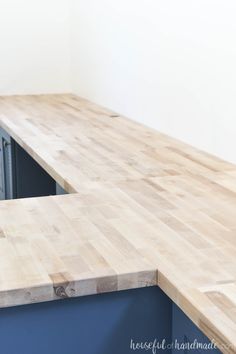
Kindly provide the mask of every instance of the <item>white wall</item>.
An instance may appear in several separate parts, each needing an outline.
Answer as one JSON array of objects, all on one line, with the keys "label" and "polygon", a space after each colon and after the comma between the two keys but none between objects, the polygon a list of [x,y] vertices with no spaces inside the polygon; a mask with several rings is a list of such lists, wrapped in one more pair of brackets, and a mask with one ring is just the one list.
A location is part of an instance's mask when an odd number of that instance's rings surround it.
[{"label": "white wall", "polygon": [[69,47],[69,9],[67,0],[0,0],[0,95],[13,94],[65,92],[70,91],[70,87],[69,66],[70,62]]},{"label": "white wall", "polygon": [[123,114],[227,159],[236,162],[236,83],[236,1],[230,0],[94,0],[0,0],[0,95],[13,94],[67,92],[72,91]]},{"label": "white wall", "polygon": [[121,0],[117,1],[105,0],[71,0],[72,4],[71,18],[72,22],[71,40],[72,56],[72,78],[73,88],[76,93],[113,109],[121,113],[232,161],[236,162],[236,17],[236,0]]}]

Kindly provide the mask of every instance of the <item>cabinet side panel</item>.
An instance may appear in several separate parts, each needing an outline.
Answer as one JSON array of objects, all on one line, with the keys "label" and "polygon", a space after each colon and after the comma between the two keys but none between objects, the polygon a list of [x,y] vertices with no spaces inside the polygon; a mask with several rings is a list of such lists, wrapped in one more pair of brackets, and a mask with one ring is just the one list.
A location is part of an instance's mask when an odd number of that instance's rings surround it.
[{"label": "cabinet side panel", "polygon": [[172,314],[173,317],[172,322],[172,341],[174,345],[173,349],[172,354],[204,354],[209,353],[214,354],[218,354],[222,353],[217,349],[213,348],[206,349],[206,345],[210,344],[209,340],[197,327],[183,312],[178,306],[173,303],[173,307]]},{"label": "cabinet side panel", "polygon": [[[0,330],[1,352],[5,354],[79,354],[115,354],[152,353],[152,350],[136,350],[132,349],[132,342],[137,347],[138,343],[150,343],[156,339],[161,342],[165,338],[167,342],[171,341],[171,300],[157,287],[145,288],[83,297],[5,309],[0,309]],[[171,354],[171,350],[157,350],[156,353]]]},{"label": "cabinet side panel", "polygon": [[56,184],[52,177],[48,175],[48,174],[29,154],[16,143],[14,143],[14,158],[15,166],[14,171],[15,179],[15,198],[39,197],[41,196],[56,195]]},{"label": "cabinet side panel", "polygon": [[5,185],[4,168],[3,149],[3,131],[0,127],[0,200],[4,200],[5,198]]}]

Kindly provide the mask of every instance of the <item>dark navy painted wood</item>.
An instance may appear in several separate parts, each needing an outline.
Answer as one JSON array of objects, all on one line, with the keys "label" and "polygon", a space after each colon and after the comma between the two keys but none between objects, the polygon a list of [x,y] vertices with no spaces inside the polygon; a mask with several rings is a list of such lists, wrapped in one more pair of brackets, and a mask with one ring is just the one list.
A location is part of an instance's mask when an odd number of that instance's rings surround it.
[{"label": "dark navy painted wood", "polygon": [[0,129],[0,200],[4,200],[5,198],[5,185],[4,168],[3,149],[3,132],[1,128]]},{"label": "dark navy painted wood", "polygon": [[[208,345],[210,342],[209,340],[197,327],[174,303],[172,312],[173,316],[173,320],[172,325],[173,323],[172,333],[173,343],[176,341],[181,344],[182,343],[191,343],[193,344],[195,340],[199,343]],[[195,349],[189,349],[191,350],[185,349],[179,350],[177,346],[173,349],[172,354],[205,354],[209,353],[214,354],[218,354],[222,353],[217,349],[213,348],[207,348],[202,347],[197,348],[195,345]]]},{"label": "dark navy painted wood", "polygon": [[[6,354],[127,354],[141,352],[130,349],[130,341],[153,341],[155,337],[161,341],[164,337],[169,343],[171,339],[172,304],[168,297],[157,287],[145,288],[77,298],[3,309],[0,310],[0,337],[1,353]],[[156,353],[171,353],[171,351],[165,350]]]},{"label": "dark navy painted wood", "polygon": [[52,177],[48,175],[46,171],[23,149],[0,127],[0,200],[9,199],[33,197],[56,195],[56,184]]},{"label": "dark navy painted wood", "polygon": [[2,129],[0,129],[0,198],[1,200],[6,199],[11,199],[13,196],[13,186],[12,155],[12,146],[11,141],[12,143],[10,136]]},{"label": "dark navy painted wood", "polygon": [[29,154],[16,143],[14,141],[13,148],[13,161],[15,181],[14,186],[14,198],[20,198],[35,197],[52,195],[56,195],[56,184],[52,177],[49,175],[47,173]]}]

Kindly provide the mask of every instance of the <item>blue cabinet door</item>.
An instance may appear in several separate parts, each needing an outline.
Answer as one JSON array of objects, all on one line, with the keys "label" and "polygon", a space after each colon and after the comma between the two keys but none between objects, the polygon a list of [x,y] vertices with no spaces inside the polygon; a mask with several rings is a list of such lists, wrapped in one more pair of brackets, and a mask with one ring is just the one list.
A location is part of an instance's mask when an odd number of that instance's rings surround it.
[{"label": "blue cabinet door", "polygon": [[[218,349],[209,347],[207,349],[205,345],[210,345],[210,341],[198,328],[180,309],[177,305],[173,304],[172,317],[172,342],[174,346],[172,354],[209,354],[207,353],[215,354],[219,354],[221,353]],[[189,347],[191,344],[193,347]]]},{"label": "blue cabinet door", "polygon": [[[171,340],[172,301],[157,287],[146,288],[89,296],[79,298],[59,300],[45,303],[0,309],[0,341],[2,354],[116,354],[151,353],[150,351],[132,349],[131,343],[152,342],[155,338],[161,342],[164,338],[169,344]],[[156,350],[156,354],[171,354],[171,350]]]}]

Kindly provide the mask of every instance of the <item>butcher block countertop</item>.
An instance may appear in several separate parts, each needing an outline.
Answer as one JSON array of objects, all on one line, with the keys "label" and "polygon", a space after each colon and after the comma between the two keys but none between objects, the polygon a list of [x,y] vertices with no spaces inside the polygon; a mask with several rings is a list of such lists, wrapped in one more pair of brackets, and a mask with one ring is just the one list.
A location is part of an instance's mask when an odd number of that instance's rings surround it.
[{"label": "butcher block countertop", "polygon": [[70,194],[66,195],[4,201],[0,201],[0,307],[4,307],[112,291],[157,285],[179,306],[210,339],[214,339],[223,353],[236,353],[236,166],[212,156],[73,95],[42,95],[38,96],[22,96],[0,97],[0,125]]}]

